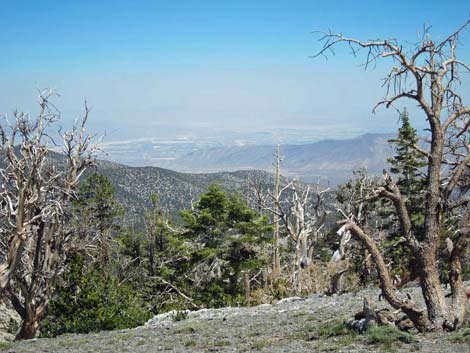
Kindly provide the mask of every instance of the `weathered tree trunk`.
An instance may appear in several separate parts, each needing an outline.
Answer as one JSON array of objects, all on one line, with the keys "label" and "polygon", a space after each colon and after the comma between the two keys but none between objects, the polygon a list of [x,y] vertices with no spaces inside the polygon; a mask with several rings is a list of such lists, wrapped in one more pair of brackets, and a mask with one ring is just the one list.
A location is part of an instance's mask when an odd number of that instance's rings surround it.
[{"label": "weathered tree trunk", "polygon": [[275,227],[273,237],[273,244],[272,265],[272,278],[274,279],[279,277],[281,270],[280,254],[279,223],[279,218],[275,213],[274,218],[274,223]]},{"label": "weathered tree trunk", "polygon": [[[16,340],[30,339],[35,337],[39,328],[39,324],[46,312],[49,301],[48,299],[42,299],[44,300],[33,304],[32,300],[26,299],[23,304],[16,294],[10,291],[7,291],[7,294],[12,304],[17,312],[21,316],[22,322],[20,327],[16,334],[15,339]],[[24,294],[28,297],[29,293]],[[37,303],[37,306],[33,305]]]},{"label": "weathered tree trunk", "polygon": [[401,298],[393,285],[391,277],[382,255],[372,238],[357,225],[353,222],[346,222],[346,223],[343,229],[345,231],[350,230],[353,235],[357,237],[370,253],[374,261],[381,284],[382,293],[393,308],[402,310],[411,320],[419,331],[427,331],[431,329],[431,323],[425,313],[425,311],[418,307],[415,302],[408,298]]},{"label": "weathered tree trunk", "polygon": [[268,289],[269,284],[270,276],[268,273],[268,269],[265,267],[263,267],[262,272],[263,287],[264,289]]},{"label": "weathered tree trunk", "polygon": [[339,294],[343,292],[343,283],[342,279],[344,274],[348,271],[349,267],[350,266],[346,266],[346,267],[347,268],[341,269],[332,276],[330,282],[330,287],[327,292],[328,295],[337,294]]},{"label": "weathered tree trunk", "polygon": [[[461,259],[468,246],[468,235],[470,232],[470,228],[464,227],[462,233],[450,252],[450,267],[449,280],[452,291],[453,325],[454,323],[456,329],[462,326],[465,318],[466,304],[470,297],[470,288],[465,288],[463,283],[462,274],[462,264]],[[463,223],[470,223],[470,219],[468,218]],[[465,217],[469,216],[470,211],[466,213]]]},{"label": "weathered tree trunk", "polygon": [[303,269],[301,265],[302,252],[301,247],[301,242],[299,238],[296,244],[296,248],[293,266],[294,276],[294,282],[295,294],[297,295],[301,295],[302,293],[303,279]]},{"label": "weathered tree trunk", "polygon": [[251,293],[250,278],[249,274],[250,273],[246,272],[244,274],[244,282],[245,298],[247,305],[250,306]]},{"label": "weathered tree trunk", "polygon": [[15,337],[15,340],[19,340],[30,339],[35,338],[39,327],[39,322],[36,320],[24,320],[22,323],[20,328]]},{"label": "weathered tree trunk", "polygon": [[273,224],[274,222],[273,241],[272,268],[272,278],[275,279],[279,277],[281,271],[280,254],[280,232],[279,225],[280,219],[279,215],[280,189],[280,147],[278,144],[276,152],[275,173],[274,197],[275,197],[274,203]]},{"label": "weathered tree trunk", "polygon": [[432,132],[432,137],[429,162],[428,167],[428,180],[426,190],[426,198],[424,230],[424,238],[419,249],[416,260],[421,281],[420,283],[423,295],[426,305],[429,319],[433,326],[432,330],[440,330],[446,328],[450,325],[449,318],[449,311],[441,285],[437,265],[437,253],[441,229],[441,208],[440,199],[441,195],[440,191],[441,183],[440,181],[444,142],[444,136],[439,121],[434,116],[440,116],[440,112],[435,112],[433,116],[430,120]]},{"label": "weathered tree trunk", "polygon": [[453,321],[452,321],[455,326],[455,329],[459,328],[463,325],[465,317],[465,313],[466,305],[468,298],[468,294],[464,287],[461,274],[462,272],[462,267],[460,259],[454,259],[451,263],[450,267],[451,267],[449,276],[452,290]]},{"label": "weathered tree trunk", "polygon": [[439,278],[439,274],[437,268],[436,253],[425,248],[417,259],[418,272],[420,277],[420,284],[427,309],[428,317],[433,326],[428,329],[435,330],[440,330],[451,327],[446,327],[449,323],[449,312],[447,304]]},{"label": "weathered tree trunk", "polygon": [[308,257],[307,234],[302,233],[297,240],[296,245],[296,249],[294,262],[295,278],[294,288],[297,295],[302,295],[302,292],[304,284],[304,273],[305,269],[309,266],[310,262]]}]

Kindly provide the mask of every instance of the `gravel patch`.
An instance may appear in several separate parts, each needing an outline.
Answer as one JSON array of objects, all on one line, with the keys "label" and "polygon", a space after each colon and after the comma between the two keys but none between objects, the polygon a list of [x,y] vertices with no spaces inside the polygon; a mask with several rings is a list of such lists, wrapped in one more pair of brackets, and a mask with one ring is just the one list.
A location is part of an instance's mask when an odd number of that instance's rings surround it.
[{"label": "gravel patch", "polygon": [[[369,288],[359,292],[333,296],[315,295],[303,298],[297,297],[285,299],[273,304],[265,304],[253,307],[206,309],[186,313],[186,318],[175,322],[175,312],[158,315],[141,327],[133,329],[78,335],[65,335],[50,339],[39,339],[21,342],[7,343],[0,345],[0,351],[12,353],[29,352],[65,353],[118,352],[148,353],[153,352],[268,352],[272,353],[343,352],[357,353],[362,352],[410,352],[414,351],[429,352],[470,353],[470,343],[457,343],[452,341],[452,334],[413,334],[417,342],[409,344],[398,342],[391,347],[370,344],[364,335],[321,338],[318,333],[321,327],[351,319],[362,307],[363,298],[367,297],[376,309],[390,308],[385,301],[379,301],[379,288]],[[419,300],[420,296],[418,288],[409,288],[403,291]],[[180,312],[179,317],[185,317]]]}]

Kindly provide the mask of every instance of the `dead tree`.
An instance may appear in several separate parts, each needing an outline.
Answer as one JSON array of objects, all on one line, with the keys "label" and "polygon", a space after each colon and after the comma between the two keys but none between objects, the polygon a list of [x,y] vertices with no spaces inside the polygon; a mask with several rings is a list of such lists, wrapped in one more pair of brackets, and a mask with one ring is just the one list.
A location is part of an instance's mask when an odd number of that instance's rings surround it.
[{"label": "dead tree", "polygon": [[[310,187],[305,188],[300,194],[295,182],[291,182],[280,189],[278,193],[269,192],[265,196],[259,186],[253,185],[257,201],[261,209],[269,212],[277,217],[281,221],[291,240],[295,241],[295,253],[293,267],[293,281],[296,294],[302,294],[303,280],[303,273],[310,263],[309,249],[312,249],[313,244],[322,228],[326,218],[327,211],[323,204],[323,196],[328,189],[323,190],[317,185],[315,204],[311,204]],[[291,192],[291,196],[285,199],[282,195],[289,190]]]},{"label": "dead tree", "polygon": [[[391,107],[397,100],[406,99],[415,102],[424,114],[430,131],[429,148],[423,148],[416,145],[410,146],[427,158],[425,215],[424,213],[424,233],[420,239],[416,237],[404,197],[391,177],[385,172],[383,184],[375,189],[367,201],[385,198],[392,202],[405,240],[417,265],[426,308],[420,307],[411,299],[400,296],[394,286],[383,256],[372,236],[372,231],[358,224],[353,219],[345,217],[343,230],[349,231],[368,249],[376,266],[383,294],[392,306],[405,312],[420,331],[455,330],[463,324],[467,298],[462,279],[462,259],[470,237],[470,228],[466,219],[461,216],[468,204],[465,197],[469,182],[468,178],[470,167],[470,106],[465,106],[458,92],[462,72],[469,73],[470,67],[458,59],[456,52],[461,32],[470,26],[469,20],[464,25],[442,41],[434,41],[429,34],[429,28],[425,28],[422,38],[418,43],[411,45],[394,39],[362,41],[331,32],[324,34],[320,40],[324,44],[316,56],[327,56],[339,45],[347,43],[355,56],[361,49],[367,50],[365,68],[381,59],[391,59],[393,67],[385,78],[384,84],[387,89],[387,96],[374,107],[374,111],[379,106]],[[452,252],[449,258],[450,271],[451,301],[447,303],[439,278],[437,263],[437,253],[444,219],[454,218],[454,231]]]},{"label": "dead tree", "polygon": [[[380,179],[376,176],[370,176],[365,168],[352,171],[354,176],[348,183],[341,185],[336,195],[336,208],[344,217],[352,220],[363,228],[369,229],[371,224],[376,231],[373,234],[374,240],[380,243],[383,235],[382,229],[389,227],[391,215],[390,205],[379,201],[373,202],[369,202],[365,201],[369,195],[370,191],[380,184]],[[370,283],[370,276],[373,271],[373,266],[370,262],[370,254],[366,248],[360,244],[352,242],[352,235],[350,231],[345,231],[341,228],[337,233],[340,237],[338,248],[333,254],[330,260],[330,264],[345,262],[347,267],[354,263],[352,267],[357,269],[360,268],[360,279],[363,284]],[[336,269],[341,272],[344,266],[340,266]],[[347,252],[347,247],[351,248]]]},{"label": "dead tree", "polygon": [[[369,177],[366,169],[353,170],[354,178],[350,182],[341,186],[337,196],[338,205],[337,206],[338,211],[362,226],[367,227],[369,220],[373,213],[362,200],[368,187],[375,184],[374,178]],[[330,259],[330,264],[332,268],[336,272],[332,274],[331,279],[330,287],[326,293],[330,295],[342,292],[342,277],[350,269],[350,259],[355,256],[346,249],[351,240],[352,236],[351,231],[341,228],[336,232],[340,237],[338,247],[334,252]],[[366,252],[363,258],[367,258]]]},{"label": "dead tree", "polygon": [[273,278],[277,278],[280,274],[281,270],[280,247],[280,239],[279,218],[278,214],[279,212],[280,190],[281,164],[280,147],[278,144],[276,151],[276,158],[274,168],[274,191],[273,195],[275,199],[274,202],[273,224],[274,222],[273,238],[272,268]]},{"label": "dead tree", "polygon": [[90,144],[92,138],[84,133],[89,111],[85,103],[85,115],[78,125],[63,135],[63,152],[61,157],[53,156],[50,150],[53,139],[48,135],[52,124],[56,123],[60,115],[50,100],[55,94],[49,91],[42,91],[38,100],[40,109],[38,117],[34,118],[27,114],[16,111],[12,123],[5,117],[5,123],[0,126],[2,165],[1,169],[0,212],[1,217],[0,232],[2,241],[0,252],[0,291],[8,297],[23,320],[16,339],[24,339],[33,338],[45,313],[53,292],[56,280],[63,271],[69,248],[74,247],[74,233],[69,225],[70,215],[70,200],[74,198],[80,176],[89,165],[93,163],[96,146]]}]

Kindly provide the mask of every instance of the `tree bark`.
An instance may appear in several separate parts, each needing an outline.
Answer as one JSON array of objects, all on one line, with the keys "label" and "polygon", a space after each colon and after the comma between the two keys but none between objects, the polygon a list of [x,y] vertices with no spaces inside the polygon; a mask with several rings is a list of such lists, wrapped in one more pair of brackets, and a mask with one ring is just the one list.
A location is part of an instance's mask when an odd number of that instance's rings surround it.
[{"label": "tree bark", "polygon": [[420,280],[420,284],[422,292],[427,309],[428,317],[432,325],[431,330],[451,329],[449,318],[449,310],[442,287],[440,282],[435,252],[427,247],[423,247],[421,254],[416,259]]},{"label": "tree bark", "polygon": [[423,295],[426,305],[429,319],[432,323],[434,330],[438,330],[451,328],[449,321],[449,310],[441,285],[437,265],[437,253],[441,229],[441,213],[442,211],[440,201],[441,170],[443,154],[444,140],[444,136],[439,121],[435,116],[440,116],[440,112],[435,112],[429,119],[432,131],[432,137],[430,155],[428,167],[428,176],[425,211],[424,234],[424,239],[418,252],[416,260],[421,281],[420,283]]}]

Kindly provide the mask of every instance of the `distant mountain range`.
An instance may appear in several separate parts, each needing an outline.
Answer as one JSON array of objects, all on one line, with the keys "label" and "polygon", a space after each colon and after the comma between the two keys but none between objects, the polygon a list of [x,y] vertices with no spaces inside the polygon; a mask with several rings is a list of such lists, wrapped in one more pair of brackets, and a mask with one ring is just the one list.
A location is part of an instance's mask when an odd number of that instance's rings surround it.
[{"label": "distant mountain range", "polygon": [[201,127],[184,127],[177,128],[169,126],[155,126],[146,128],[137,126],[117,134],[112,133],[104,138],[101,144],[104,150],[108,155],[109,160],[132,166],[163,166],[161,162],[174,160],[192,153],[204,152],[212,148],[218,148],[230,146],[274,146],[278,144],[285,145],[301,145],[310,144],[328,139],[332,140],[349,139],[356,137],[364,133],[363,130],[353,127],[324,125],[320,124],[314,127],[310,126],[291,128],[280,128],[246,129],[234,130],[207,126]]},{"label": "distant mountain range", "polygon": [[[393,149],[388,141],[395,136],[391,134],[365,134],[353,139],[337,140],[326,140],[310,144],[294,145],[281,145],[282,169],[284,175],[301,179],[306,182],[319,182],[326,185],[335,186],[348,180],[352,175],[351,170],[365,167],[372,174],[380,173],[387,165],[386,159],[393,154]],[[245,146],[220,146],[194,151],[173,159],[159,161],[159,166],[182,172],[203,173],[221,171],[231,171],[257,169],[271,172],[273,168],[274,157],[276,147],[272,145],[249,145]]]}]

